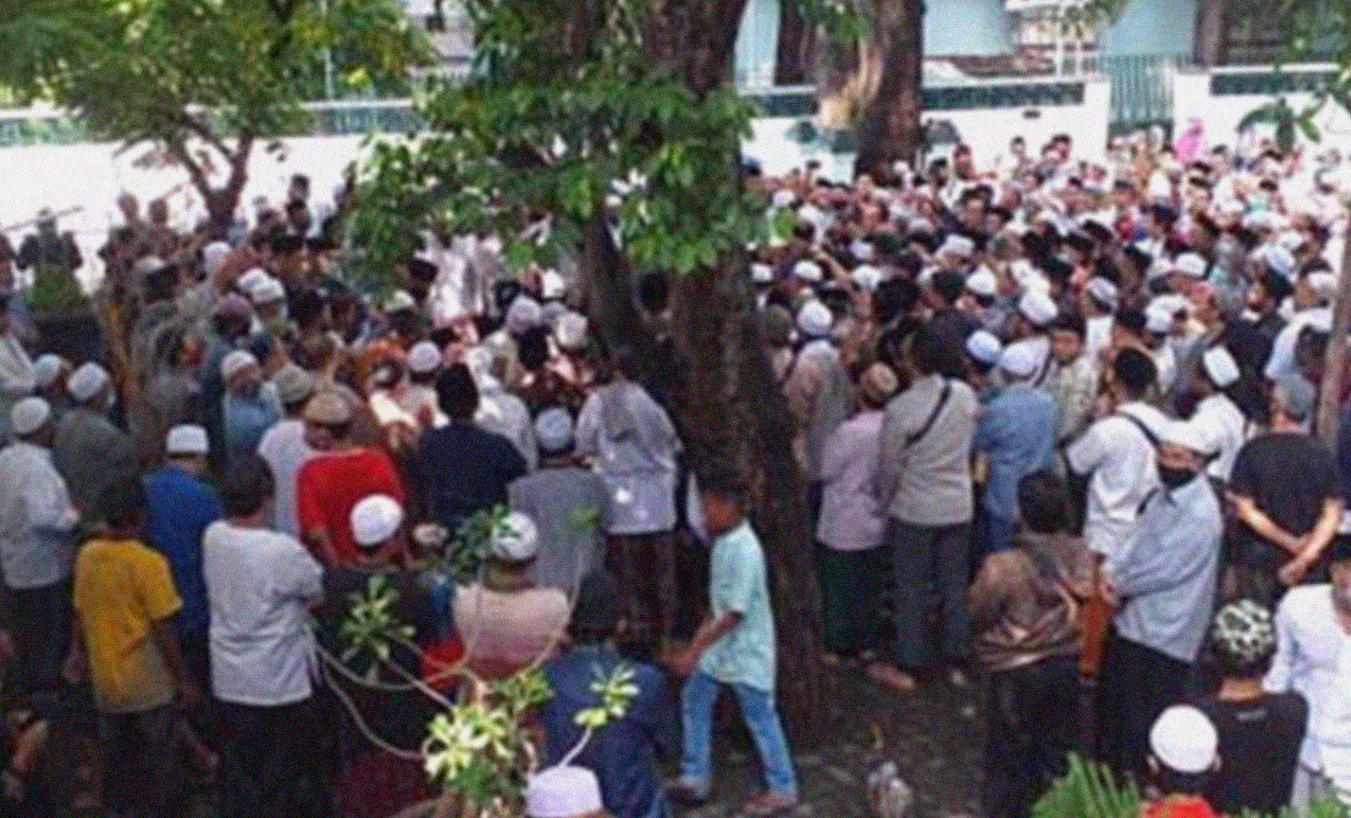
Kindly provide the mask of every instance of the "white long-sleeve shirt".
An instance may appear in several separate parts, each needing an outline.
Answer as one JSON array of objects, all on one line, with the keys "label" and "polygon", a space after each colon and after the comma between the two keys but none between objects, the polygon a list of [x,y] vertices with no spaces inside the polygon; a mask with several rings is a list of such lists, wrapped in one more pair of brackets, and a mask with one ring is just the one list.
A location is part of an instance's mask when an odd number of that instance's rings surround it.
[{"label": "white long-sleeve shirt", "polygon": [[1334,607],[1330,584],[1314,584],[1292,588],[1283,598],[1276,613],[1277,651],[1263,686],[1271,692],[1297,691],[1303,695],[1309,706],[1309,721],[1300,755],[1300,763],[1308,769],[1324,771],[1342,790],[1351,789],[1351,636],[1340,626]]},{"label": "white long-sleeve shirt", "polygon": [[12,589],[38,588],[56,583],[70,575],[73,557],[73,530],[79,519],[63,479],[54,466],[50,450],[20,440],[0,451],[0,565],[5,583]]}]

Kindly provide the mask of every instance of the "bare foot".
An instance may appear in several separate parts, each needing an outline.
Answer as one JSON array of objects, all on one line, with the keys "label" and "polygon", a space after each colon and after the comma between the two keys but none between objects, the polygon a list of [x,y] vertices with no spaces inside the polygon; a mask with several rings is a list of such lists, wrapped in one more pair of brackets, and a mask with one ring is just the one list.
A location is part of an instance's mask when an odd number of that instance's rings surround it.
[{"label": "bare foot", "polygon": [[913,692],[918,686],[916,679],[910,674],[890,664],[878,662],[868,666],[867,673],[869,678],[900,693],[906,693]]}]

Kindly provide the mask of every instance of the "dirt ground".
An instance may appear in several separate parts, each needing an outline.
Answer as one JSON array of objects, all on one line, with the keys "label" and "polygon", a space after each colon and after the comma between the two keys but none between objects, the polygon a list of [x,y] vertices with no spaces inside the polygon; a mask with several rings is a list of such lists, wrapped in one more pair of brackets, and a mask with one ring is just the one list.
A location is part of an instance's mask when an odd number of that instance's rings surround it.
[{"label": "dirt ground", "polygon": [[[901,777],[915,793],[909,818],[953,818],[978,814],[982,733],[975,685],[958,687],[938,680],[908,695],[899,695],[868,679],[860,668],[829,668],[824,676],[827,717],[824,741],[817,748],[795,749],[802,800],[793,815],[847,818],[870,815],[865,799],[867,775],[887,760],[894,761]],[[730,818],[738,813],[740,805],[764,789],[759,764],[748,735],[733,716],[722,719],[715,740],[716,763],[713,796],[709,803],[685,812],[686,818]]]}]

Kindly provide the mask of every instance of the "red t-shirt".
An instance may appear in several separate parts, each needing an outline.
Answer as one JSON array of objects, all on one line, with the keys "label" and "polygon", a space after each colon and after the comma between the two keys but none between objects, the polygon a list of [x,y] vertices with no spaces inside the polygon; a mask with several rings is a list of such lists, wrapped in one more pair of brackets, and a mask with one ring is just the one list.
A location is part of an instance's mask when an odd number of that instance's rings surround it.
[{"label": "red t-shirt", "polygon": [[302,532],[307,533],[319,528],[325,532],[340,563],[349,565],[358,554],[351,530],[350,517],[353,507],[364,498],[376,494],[386,494],[403,503],[405,495],[400,479],[389,456],[380,450],[371,448],[355,448],[341,452],[317,454],[304,463],[297,476],[297,511]]}]

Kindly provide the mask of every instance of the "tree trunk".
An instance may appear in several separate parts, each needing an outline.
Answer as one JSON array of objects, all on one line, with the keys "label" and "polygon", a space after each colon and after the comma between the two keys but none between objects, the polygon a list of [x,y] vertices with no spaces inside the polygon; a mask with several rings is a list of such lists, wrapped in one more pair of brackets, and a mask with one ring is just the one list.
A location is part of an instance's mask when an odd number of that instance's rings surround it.
[{"label": "tree trunk", "polygon": [[1319,438],[1330,450],[1335,451],[1339,429],[1340,412],[1346,366],[1348,332],[1351,332],[1351,235],[1344,244],[1339,275],[1338,297],[1335,303],[1333,321],[1325,356],[1316,425],[1316,431]]},{"label": "tree trunk", "polygon": [[1197,65],[1207,67],[1221,65],[1225,58],[1224,50],[1225,30],[1228,0],[1204,0],[1198,4],[1195,28],[1193,58]]},{"label": "tree trunk", "polygon": [[809,58],[814,49],[815,33],[803,18],[799,4],[793,0],[779,0],[780,19],[779,34],[776,50],[776,63],[774,81],[776,85],[802,85],[808,82]]},{"label": "tree trunk", "polygon": [[805,486],[789,445],[793,432],[786,401],[774,378],[742,258],[726,258],[716,269],[703,269],[681,277],[675,287],[672,319],[678,372],[678,420],[694,464],[716,460],[735,465],[751,478],[754,488],[752,523],[765,547],[779,649],[779,701],[791,734],[800,748],[821,738],[821,700],[816,581],[806,523]]},{"label": "tree trunk", "polygon": [[864,108],[859,128],[859,150],[855,166],[856,172],[870,174],[880,180],[890,178],[894,164],[898,161],[913,162],[922,143],[922,93],[923,55],[922,49],[924,0],[878,0],[876,26],[882,69],[876,93]]}]

